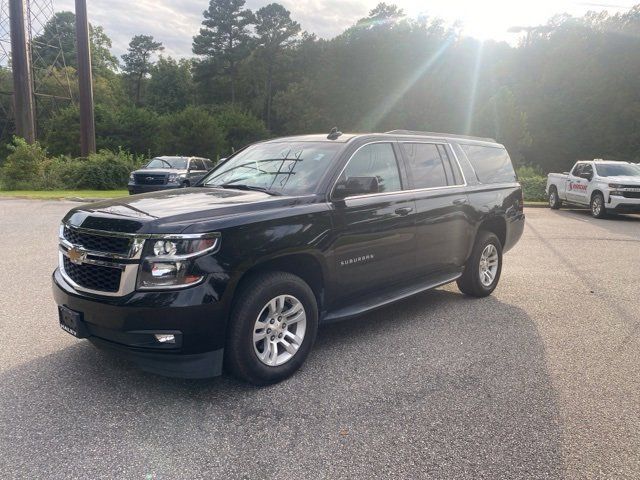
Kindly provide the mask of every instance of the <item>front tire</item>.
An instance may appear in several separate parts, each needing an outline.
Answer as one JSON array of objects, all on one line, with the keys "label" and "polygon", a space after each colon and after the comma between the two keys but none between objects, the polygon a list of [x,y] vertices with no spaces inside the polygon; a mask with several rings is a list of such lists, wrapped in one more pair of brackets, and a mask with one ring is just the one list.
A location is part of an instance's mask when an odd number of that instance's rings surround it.
[{"label": "front tire", "polygon": [[549,191],[549,205],[551,209],[560,209],[562,205],[562,203],[559,197],[556,187],[551,187]]},{"label": "front tire", "polygon": [[500,278],[502,266],[502,246],[497,236],[491,232],[485,231],[479,231],[472,253],[465,266],[463,274],[457,281],[458,288],[465,294],[476,297],[484,297],[489,295],[495,290]]},{"label": "front tire", "polygon": [[604,196],[599,192],[595,192],[592,196],[590,204],[591,212],[593,217],[600,219],[605,218],[607,215],[604,199]]},{"label": "front tire", "polygon": [[255,385],[266,385],[278,382],[292,375],[303,364],[311,349],[316,337],[318,325],[318,309],[315,295],[309,286],[297,276],[284,272],[268,272],[253,276],[242,286],[234,301],[234,306],[230,317],[225,352],[225,367],[239,379]]}]

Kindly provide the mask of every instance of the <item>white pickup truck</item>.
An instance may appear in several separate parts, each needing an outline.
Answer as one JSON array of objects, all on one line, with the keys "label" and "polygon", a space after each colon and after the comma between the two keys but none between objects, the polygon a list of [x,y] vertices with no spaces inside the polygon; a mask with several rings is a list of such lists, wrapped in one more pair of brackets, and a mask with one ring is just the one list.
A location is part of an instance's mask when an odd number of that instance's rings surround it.
[{"label": "white pickup truck", "polygon": [[577,161],[571,171],[560,174],[551,172],[548,176],[546,191],[549,201],[549,206],[553,209],[558,209],[564,203],[590,207],[592,215],[597,218],[603,218],[609,213],[640,213],[640,166],[628,162],[597,160],[591,161]]}]

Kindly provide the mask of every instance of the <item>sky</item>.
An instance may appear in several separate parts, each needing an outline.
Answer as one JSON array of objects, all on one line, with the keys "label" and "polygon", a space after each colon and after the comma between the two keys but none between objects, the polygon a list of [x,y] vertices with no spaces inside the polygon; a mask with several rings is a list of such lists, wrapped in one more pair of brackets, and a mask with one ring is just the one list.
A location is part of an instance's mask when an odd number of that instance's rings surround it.
[{"label": "sky", "polygon": [[[518,35],[506,32],[512,26],[533,26],[542,24],[555,14],[566,13],[579,16],[590,10],[600,11],[605,10],[614,13],[627,10],[640,0],[586,1],[564,0],[511,1],[497,0],[421,0],[385,0],[399,6],[410,16],[426,15],[439,17],[449,24],[461,21],[463,33],[476,38],[502,40],[515,44]],[[164,54],[178,57],[191,56],[192,37],[199,31],[203,11],[208,7],[208,0],[88,0],[89,22],[102,26],[113,41],[113,52],[119,56],[124,53],[132,36],[138,34],[152,35],[165,46]],[[292,18],[300,23],[303,29],[324,38],[331,38],[363,17],[377,4],[379,0],[279,0],[290,11]],[[74,10],[74,0],[54,0],[55,10]],[[246,6],[254,11],[274,0],[247,0]]]}]

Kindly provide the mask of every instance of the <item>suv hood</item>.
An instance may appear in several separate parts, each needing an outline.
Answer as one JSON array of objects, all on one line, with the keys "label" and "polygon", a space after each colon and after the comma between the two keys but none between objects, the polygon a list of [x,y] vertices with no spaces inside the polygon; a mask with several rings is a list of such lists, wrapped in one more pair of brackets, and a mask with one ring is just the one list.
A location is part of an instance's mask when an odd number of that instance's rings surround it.
[{"label": "suv hood", "polygon": [[266,212],[271,216],[276,215],[273,210],[282,210],[282,215],[290,215],[290,207],[299,205],[316,203],[316,196],[272,196],[263,192],[201,187],[192,187],[183,189],[154,192],[84,205],[73,209],[65,217],[64,221],[74,226],[125,233],[187,233],[201,231],[208,231],[225,226],[247,222],[251,218],[259,217]]}]

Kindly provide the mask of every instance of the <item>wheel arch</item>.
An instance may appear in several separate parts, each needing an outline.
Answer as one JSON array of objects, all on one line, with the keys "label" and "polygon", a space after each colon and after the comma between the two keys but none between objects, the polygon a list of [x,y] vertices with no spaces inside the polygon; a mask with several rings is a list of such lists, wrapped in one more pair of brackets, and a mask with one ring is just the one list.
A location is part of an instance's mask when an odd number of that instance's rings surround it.
[{"label": "wheel arch", "polygon": [[265,272],[279,271],[290,273],[299,277],[308,284],[315,296],[318,306],[319,312],[321,312],[325,299],[325,291],[326,269],[321,261],[313,253],[290,253],[264,259],[256,263],[242,273],[238,279],[233,292],[234,297],[245,282],[253,275]]},{"label": "wheel arch", "polygon": [[482,221],[478,228],[478,233],[481,231],[488,231],[494,233],[498,238],[503,248],[506,242],[507,226],[505,218],[498,216],[492,216],[487,218]]},{"label": "wheel arch", "polygon": [[603,201],[605,197],[603,192],[599,189],[594,189],[591,194],[590,199],[590,201],[593,200],[594,197],[596,193],[598,193],[602,195],[603,199]]}]

